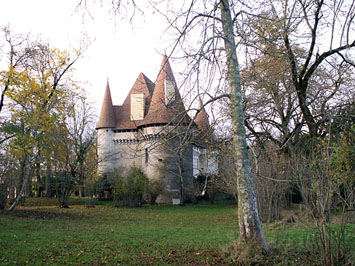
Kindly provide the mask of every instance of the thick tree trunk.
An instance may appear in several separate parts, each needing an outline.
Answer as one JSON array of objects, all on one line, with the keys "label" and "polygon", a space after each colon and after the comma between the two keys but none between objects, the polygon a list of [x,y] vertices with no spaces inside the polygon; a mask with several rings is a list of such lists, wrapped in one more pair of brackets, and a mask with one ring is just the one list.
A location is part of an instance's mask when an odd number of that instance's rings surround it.
[{"label": "thick tree trunk", "polygon": [[67,195],[66,190],[65,188],[63,192],[61,189],[58,189],[57,192],[57,196],[59,204],[59,207],[62,208],[69,208],[67,201]]},{"label": "thick tree trunk", "polygon": [[246,133],[244,125],[244,116],[242,104],[242,92],[241,88],[239,68],[234,37],[233,26],[230,9],[230,5],[228,0],[222,0],[220,4],[222,26],[223,26],[225,49],[227,61],[227,78],[229,83],[230,89],[233,136],[233,141],[235,146],[236,168],[238,196],[238,212],[240,235],[241,241],[246,242],[252,241],[260,245],[264,251],[269,252],[270,248],[265,239],[263,234],[259,217],[253,183],[246,139]]},{"label": "thick tree trunk", "polygon": [[308,82],[300,81],[296,80],[296,82],[294,82],[294,84],[296,88],[299,105],[302,112],[304,118],[308,127],[310,136],[313,142],[318,136],[318,130],[317,125],[307,103],[307,93],[306,93],[308,85]]}]

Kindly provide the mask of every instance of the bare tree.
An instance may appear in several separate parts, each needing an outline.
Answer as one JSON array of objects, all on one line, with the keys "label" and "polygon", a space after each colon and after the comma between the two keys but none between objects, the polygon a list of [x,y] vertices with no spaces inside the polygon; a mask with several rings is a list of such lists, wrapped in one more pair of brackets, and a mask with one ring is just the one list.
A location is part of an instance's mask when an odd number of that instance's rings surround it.
[{"label": "bare tree", "polygon": [[[59,202],[59,206],[64,208],[68,207],[68,197],[77,189],[79,197],[83,197],[87,195],[85,185],[94,179],[96,175],[97,159],[95,154],[96,140],[96,132],[94,128],[95,118],[92,108],[83,94],[79,89],[70,91],[65,103],[65,107],[64,120],[60,126],[55,128],[48,132],[52,136],[48,139],[51,143],[47,144],[47,162],[51,165],[47,185],[51,186],[56,189],[56,195]],[[53,184],[51,185],[51,180],[53,180]]]},{"label": "bare tree", "polygon": [[[248,24],[237,24],[237,29],[247,45],[245,49],[248,57],[245,78],[246,108],[247,116],[246,125],[255,141],[264,151],[264,155],[275,154],[278,150],[284,155],[275,162],[274,158],[267,157],[271,164],[281,164],[275,176],[268,176],[273,179],[301,179],[300,186],[303,192],[304,201],[313,204],[327,200],[320,194],[315,196],[303,191],[311,191],[311,187],[322,187],[321,180],[304,171],[304,176],[295,177],[294,172],[298,169],[303,169],[307,167],[296,161],[308,155],[304,162],[314,160],[323,148],[316,145],[309,150],[304,143],[303,150],[295,149],[296,145],[301,146],[307,139],[304,135],[301,141],[300,136],[309,133],[313,144],[321,138],[328,137],[333,134],[329,129],[335,114],[340,107],[348,105],[351,101],[348,95],[352,95],[354,91],[351,78],[354,74],[353,58],[350,51],[354,49],[354,41],[349,33],[353,31],[354,2],[332,1],[268,1],[257,14],[246,14]],[[268,151],[265,147],[265,143],[274,149]],[[325,213],[331,212],[329,204]],[[270,141],[278,146],[270,145]]]},{"label": "bare tree", "polygon": [[87,99],[82,94],[72,98],[69,109],[67,109],[71,111],[68,114],[67,123],[69,138],[72,143],[71,151],[69,151],[74,153],[73,161],[70,164],[70,168],[73,176],[77,176],[79,188],[79,196],[82,197],[86,195],[84,188],[85,174],[91,171],[86,171],[86,168],[91,168],[96,169],[95,165],[87,165],[88,162],[87,157],[91,149],[92,149],[96,142],[95,117],[93,108],[89,104]]},{"label": "bare tree", "polygon": [[[245,24],[237,26],[238,31],[248,44],[263,52],[268,52],[261,46],[259,41],[273,45],[278,44],[281,53],[287,58],[288,70],[297,97],[298,103],[312,140],[326,133],[326,129],[322,126],[324,122],[324,115],[333,98],[339,91],[339,83],[335,86],[315,92],[312,88],[316,86],[326,87],[329,83],[317,82],[319,74],[326,70],[330,73],[336,74],[333,69],[339,70],[339,66],[347,65],[354,67],[354,59],[351,54],[355,46],[355,41],[353,35],[355,5],[354,1],[311,1],[307,0],[297,1],[266,1],[257,16],[259,23],[266,23],[270,30],[256,31],[251,22],[250,27],[245,27]],[[313,103],[321,96],[322,103],[317,109]],[[273,36],[269,36],[271,31],[278,32]],[[255,16],[249,14],[251,20],[255,20]],[[327,79],[331,82],[330,77],[334,75],[329,75]],[[268,13],[272,15],[264,15]]]},{"label": "bare tree", "polygon": [[248,147],[246,139],[246,134],[244,124],[244,115],[242,101],[242,91],[240,78],[239,67],[236,50],[235,38],[229,1],[225,0],[220,3],[222,26],[223,26],[225,47],[227,66],[227,78],[231,92],[230,96],[231,100],[233,135],[233,140],[235,147],[234,151],[236,159],[236,173],[238,180],[238,208],[239,228],[242,240],[247,241],[256,241],[263,247],[266,252],[269,252],[270,248],[265,239],[262,231],[258,212],[254,189],[248,152]]},{"label": "bare tree", "polygon": [[[253,185],[247,145],[242,102],[242,94],[236,48],[234,22],[238,14],[232,19],[232,14],[237,8],[235,2],[224,1],[194,1],[177,5],[171,1],[165,3],[164,9],[160,9],[159,4],[154,5],[155,10],[166,17],[171,29],[176,31],[178,38],[174,39],[172,53],[178,53],[189,61],[188,77],[193,81],[189,88],[198,95],[205,95],[211,99],[218,95],[224,94],[224,90],[229,90],[231,101],[231,107],[234,148],[234,152],[236,159],[236,170],[235,174],[238,181],[239,217],[240,234],[242,242],[254,241],[267,253],[270,249],[263,235],[258,214],[257,205]],[[120,5],[122,1],[114,1],[116,7]],[[199,36],[198,40],[192,36]]]},{"label": "bare tree", "polygon": [[29,50],[25,49],[28,47],[28,39],[18,34],[13,34],[9,28],[2,28],[1,30],[4,36],[3,36],[5,44],[3,49],[6,49],[7,53],[7,70],[1,72],[1,87],[0,110],[0,114],[4,106],[5,99],[5,95],[9,88],[11,79],[14,71],[18,68],[25,63],[30,55]]}]

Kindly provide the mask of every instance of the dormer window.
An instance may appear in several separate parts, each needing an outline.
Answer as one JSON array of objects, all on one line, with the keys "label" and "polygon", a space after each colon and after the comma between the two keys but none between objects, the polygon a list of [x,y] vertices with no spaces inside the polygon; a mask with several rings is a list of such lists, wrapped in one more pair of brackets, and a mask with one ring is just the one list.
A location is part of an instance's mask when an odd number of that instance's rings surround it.
[{"label": "dormer window", "polygon": [[168,105],[174,101],[175,101],[175,96],[176,92],[175,87],[175,82],[170,80],[165,80],[165,104]]},{"label": "dormer window", "polygon": [[130,105],[131,120],[143,120],[144,118],[144,112],[145,106],[144,93],[137,93],[135,94],[131,94]]}]

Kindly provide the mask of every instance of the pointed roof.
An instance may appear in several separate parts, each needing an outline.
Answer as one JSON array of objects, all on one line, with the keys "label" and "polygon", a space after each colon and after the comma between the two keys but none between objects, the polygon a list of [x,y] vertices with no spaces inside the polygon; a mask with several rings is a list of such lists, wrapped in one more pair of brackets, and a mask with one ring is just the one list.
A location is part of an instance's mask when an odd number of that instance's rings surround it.
[{"label": "pointed roof", "polygon": [[143,93],[145,100],[145,106],[144,115],[148,114],[148,110],[154,88],[154,83],[142,73],[140,73],[134,84],[131,89],[122,105],[123,106],[115,106],[116,118],[117,124],[115,129],[134,129],[141,124],[141,121],[137,121],[131,120],[130,112],[131,104],[131,94]]},{"label": "pointed roof", "polygon": [[157,80],[156,82],[166,79],[170,80],[175,82],[175,80],[172,69],[169,62],[168,58],[165,54],[163,57],[163,59],[161,65],[160,70],[158,74]]},{"label": "pointed roof", "polygon": [[96,129],[105,128],[113,128],[116,126],[116,122],[114,109],[111,96],[110,89],[108,81],[107,82],[103,102],[101,110],[100,116]]},{"label": "pointed roof", "polygon": [[122,106],[126,106],[130,107],[130,102],[131,94],[144,93],[145,97],[146,109],[144,114],[146,115],[153,92],[154,88],[154,83],[142,73],[140,73],[134,84],[131,89],[126,98]]},{"label": "pointed roof", "polygon": [[[180,94],[176,85],[175,79],[167,56],[164,56],[158,76],[155,84],[142,73],[138,77],[122,105],[117,105],[113,106],[111,96],[109,85],[107,84],[100,116],[99,122],[96,128],[113,128],[119,130],[134,130],[141,126],[146,126],[156,124],[166,124],[170,123],[175,124],[187,124],[191,122],[191,119],[187,113]],[[145,103],[144,116],[143,120],[131,120],[131,94],[143,93]],[[171,94],[171,87],[175,92],[175,97],[167,106],[165,99],[165,91],[166,81],[170,82],[168,87]]]},{"label": "pointed roof", "polygon": [[213,130],[210,125],[209,121],[209,117],[204,107],[201,99],[200,98],[199,105],[198,110],[199,110],[195,118],[195,123],[197,124],[198,128],[194,139],[196,144],[201,147],[205,148],[212,144],[213,144]]},{"label": "pointed roof", "polygon": [[[144,125],[153,124],[169,123],[171,122],[175,124],[181,123],[186,124],[190,122],[191,120],[187,114],[184,105],[177,87],[175,79],[167,56],[165,55],[162,61],[161,66],[155,85],[149,108],[147,115],[144,120]],[[175,89],[175,99],[167,106],[165,103],[165,85],[166,79],[174,83]]]},{"label": "pointed roof", "polygon": [[199,128],[204,129],[210,128],[209,127],[209,121],[207,111],[206,113],[204,106],[203,108],[202,100],[200,100],[198,110],[199,108],[199,111],[195,119],[195,123],[197,124]]}]

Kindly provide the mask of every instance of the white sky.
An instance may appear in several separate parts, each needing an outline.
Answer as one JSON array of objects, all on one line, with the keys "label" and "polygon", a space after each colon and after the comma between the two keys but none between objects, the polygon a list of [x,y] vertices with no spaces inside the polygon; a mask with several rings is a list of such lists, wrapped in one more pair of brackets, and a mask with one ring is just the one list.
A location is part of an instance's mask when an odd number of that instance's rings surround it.
[{"label": "white sky", "polygon": [[114,104],[121,104],[141,71],[154,82],[156,78],[162,58],[161,54],[168,53],[166,40],[164,43],[162,36],[166,27],[163,19],[158,15],[150,15],[147,11],[144,17],[139,13],[135,16],[133,28],[126,20],[114,20],[103,7],[91,11],[94,18],[87,16],[83,17],[83,13],[74,11],[79,0],[0,0],[0,28],[9,25],[12,32],[25,34],[30,33],[34,36],[40,35],[41,39],[49,42],[52,47],[63,49],[79,48],[80,40],[87,35],[91,40],[95,40],[75,66],[74,79],[85,83],[80,85],[86,89],[96,108],[100,110],[107,78],[109,78],[112,96]]}]

